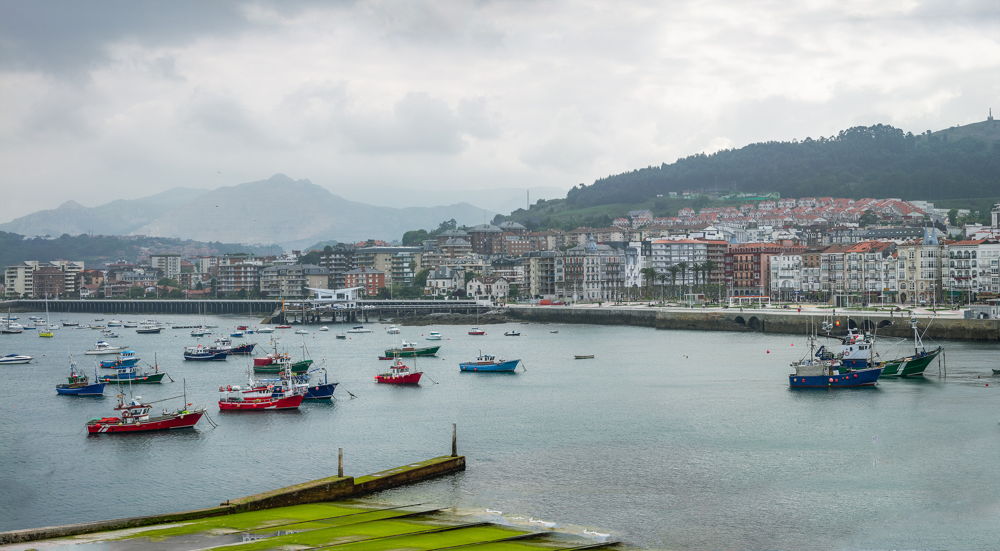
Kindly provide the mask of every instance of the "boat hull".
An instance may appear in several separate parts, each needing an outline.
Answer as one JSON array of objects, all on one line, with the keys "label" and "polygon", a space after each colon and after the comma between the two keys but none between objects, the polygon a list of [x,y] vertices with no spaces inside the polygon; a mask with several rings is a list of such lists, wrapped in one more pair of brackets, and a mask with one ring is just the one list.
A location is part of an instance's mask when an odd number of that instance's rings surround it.
[{"label": "boat hull", "polygon": [[468,362],[459,364],[460,371],[465,372],[486,372],[484,373],[514,372],[520,360],[510,360],[502,362]]},{"label": "boat hull", "polygon": [[403,375],[381,374],[375,376],[375,382],[382,384],[411,385],[418,385],[423,372],[414,372]]},{"label": "boat hull", "polygon": [[83,385],[57,385],[56,390],[58,395],[77,396],[99,396],[103,395],[104,389],[107,383],[100,382]]},{"label": "boat hull", "polygon": [[943,351],[941,347],[925,353],[899,359],[887,361],[882,364],[883,370],[882,377],[899,377],[922,376],[924,371],[931,362]]},{"label": "boat hull", "polygon": [[793,374],[789,375],[789,387],[794,388],[843,388],[873,386],[877,383],[883,369],[879,367],[856,370],[851,370],[836,374],[812,375],[801,375]]},{"label": "boat hull", "polygon": [[393,348],[385,350],[384,356],[389,357],[422,357],[435,356],[439,350],[441,346],[433,346],[431,347],[426,347],[410,349]]},{"label": "boat hull", "polygon": [[259,399],[255,398],[246,400],[220,400],[218,403],[220,411],[263,411],[274,410],[297,409],[301,404],[304,398],[301,394],[276,398]]},{"label": "boat hull", "polygon": [[[265,365],[254,365],[253,369],[255,373],[272,374],[276,374],[284,372],[285,368],[284,364],[278,363]],[[299,374],[307,372],[309,368],[312,364],[314,360],[301,360],[303,361],[293,362],[290,367],[293,374]]]},{"label": "boat hull", "polygon": [[123,433],[129,433],[168,430],[191,428],[198,422],[204,413],[204,409],[157,417],[153,417],[146,421],[133,423],[122,423],[119,418],[108,418],[116,421],[94,420],[87,423],[88,434]]},{"label": "boat hull", "polygon": [[105,383],[110,383],[117,384],[121,383],[142,384],[158,384],[162,382],[162,379],[167,373],[155,373],[155,374],[121,378],[113,376],[100,377],[100,380]]},{"label": "boat hull", "polygon": [[200,352],[194,353],[184,352],[184,359],[190,361],[214,361],[225,360],[230,352],[224,351],[215,351],[211,352]]},{"label": "boat hull", "polygon": [[307,387],[307,392],[304,397],[305,400],[323,400],[332,398],[336,387],[338,383],[325,383],[323,384],[311,385]]}]

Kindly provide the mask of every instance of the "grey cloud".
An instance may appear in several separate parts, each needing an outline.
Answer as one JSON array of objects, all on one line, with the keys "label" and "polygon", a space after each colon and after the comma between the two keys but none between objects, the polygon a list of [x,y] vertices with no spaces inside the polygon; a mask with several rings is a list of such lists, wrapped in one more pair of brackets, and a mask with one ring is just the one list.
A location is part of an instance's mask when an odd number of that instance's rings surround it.
[{"label": "grey cloud", "polygon": [[488,136],[496,134],[482,110],[471,103],[455,112],[446,102],[423,93],[409,93],[395,104],[391,114],[387,116],[368,113],[354,113],[347,115],[343,129],[344,135],[358,151],[370,154],[414,153],[454,155],[466,148],[465,135]]},{"label": "grey cloud", "polygon": [[[107,47],[114,42],[128,40],[151,46],[185,44],[201,36],[210,35],[216,37],[261,27],[262,23],[252,21],[245,16],[245,9],[253,4],[228,0],[207,1],[107,0],[84,1],[72,0],[46,0],[40,1],[0,0],[0,69],[35,70],[57,74],[80,75],[107,60]],[[261,5],[270,5],[280,13],[294,13],[315,5],[328,5],[322,2],[297,0],[291,1],[256,2]]]}]

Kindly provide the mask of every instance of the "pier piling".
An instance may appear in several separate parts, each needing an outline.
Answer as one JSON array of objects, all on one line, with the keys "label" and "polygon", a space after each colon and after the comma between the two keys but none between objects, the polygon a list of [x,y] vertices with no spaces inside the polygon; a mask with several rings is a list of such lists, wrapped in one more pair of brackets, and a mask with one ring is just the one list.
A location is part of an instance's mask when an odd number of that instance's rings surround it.
[{"label": "pier piling", "polygon": [[457,450],[457,424],[453,422],[452,427],[451,452],[451,457],[458,457]]},{"label": "pier piling", "polygon": [[344,475],[343,449],[342,447],[338,449],[338,477],[343,477]]}]

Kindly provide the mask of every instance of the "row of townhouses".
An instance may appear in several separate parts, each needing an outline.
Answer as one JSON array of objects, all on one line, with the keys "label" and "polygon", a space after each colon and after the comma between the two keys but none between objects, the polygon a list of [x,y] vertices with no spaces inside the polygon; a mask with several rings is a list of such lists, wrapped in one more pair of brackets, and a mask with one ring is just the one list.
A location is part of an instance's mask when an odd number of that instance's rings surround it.
[{"label": "row of townhouses", "polygon": [[[157,291],[161,289],[190,296],[246,294],[274,298],[303,298],[314,288],[360,288],[369,296],[394,288],[420,286],[427,297],[465,296],[496,300],[509,297],[599,301],[619,300],[650,294],[650,288],[713,298],[766,296],[784,300],[825,300],[835,304],[879,301],[905,303],[963,300],[1000,293],[997,269],[1000,245],[1000,204],[993,211],[993,226],[967,227],[960,231],[974,238],[948,240],[938,226],[874,226],[774,227],[757,223],[727,222],[684,228],[656,228],[647,211],[637,211],[620,227],[534,232],[515,222],[448,230],[415,246],[395,246],[380,242],[328,247],[308,265],[297,250],[283,257],[258,257],[248,254],[187,258],[174,254],[153,254],[143,263],[116,262],[90,271],[79,261],[27,262],[6,268],[3,284],[6,297],[126,296],[138,289]],[[774,208],[848,208],[848,212],[890,212],[897,216],[917,212],[912,204],[895,200],[860,200],[854,206],[819,199],[785,200]],[[763,203],[756,209],[736,209],[747,214],[772,209]]]}]

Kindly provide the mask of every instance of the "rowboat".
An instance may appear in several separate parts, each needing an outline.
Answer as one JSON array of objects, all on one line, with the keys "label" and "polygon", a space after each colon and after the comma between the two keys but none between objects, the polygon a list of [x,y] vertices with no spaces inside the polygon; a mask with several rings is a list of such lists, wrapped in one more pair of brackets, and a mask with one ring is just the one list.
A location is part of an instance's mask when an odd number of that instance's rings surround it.
[{"label": "rowboat", "polygon": [[594,359],[596,355],[590,354],[586,354],[588,355],[574,355],[574,359],[580,360],[583,359]]}]

